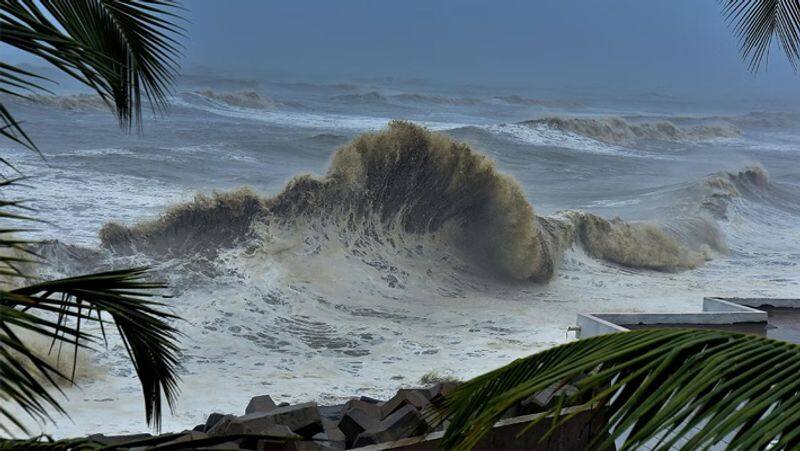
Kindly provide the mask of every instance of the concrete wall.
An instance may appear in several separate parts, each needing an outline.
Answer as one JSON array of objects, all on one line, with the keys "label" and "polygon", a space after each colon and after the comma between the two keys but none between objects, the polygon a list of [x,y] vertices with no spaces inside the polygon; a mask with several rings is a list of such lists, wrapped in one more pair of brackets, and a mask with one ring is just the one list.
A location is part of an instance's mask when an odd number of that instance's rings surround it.
[{"label": "concrete wall", "polygon": [[[720,298],[703,298],[702,311],[694,312],[657,313],[609,313],[577,314],[577,323],[579,330],[576,335],[580,338],[586,338],[603,334],[624,331],[645,326],[652,326],[677,327],[681,326],[694,327],[736,326],[738,324],[745,326],[748,332],[755,332],[766,327],[768,316],[766,312],[744,305],[737,300],[734,301]],[[796,304],[800,308],[800,299]]]},{"label": "concrete wall", "polygon": [[716,297],[714,298],[704,298],[704,300],[711,300],[722,301],[743,306],[754,307],[754,308],[763,307],[790,308],[795,308],[800,309],[800,298],[739,298],[735,297],[727,298],[720,298]]},{"label": "concrete wall", "polygon": [[596,315],[586,314],[579,314],[577,316],[577,324],[579,328],[578,337],[582,338],[606,334],[609,333],[629,331],[629,329],[606,320],[603,318]]}]

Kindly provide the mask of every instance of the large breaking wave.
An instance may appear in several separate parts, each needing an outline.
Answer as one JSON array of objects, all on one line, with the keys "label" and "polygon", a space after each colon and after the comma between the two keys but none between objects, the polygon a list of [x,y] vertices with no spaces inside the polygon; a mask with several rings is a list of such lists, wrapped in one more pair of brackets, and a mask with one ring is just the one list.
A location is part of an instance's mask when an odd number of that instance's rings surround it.
[{"label": "large breaking wave", "polygon": [[383,131],[362,135],[335,153],[325,177],[301,176],[291,181],[283,192],[272,198],[263,198],[248,190],[198,197],[192,202],[174,207],[156,220],[129,227],[108,223],[101,231],[102,246],[118,253],[143,253],[153,256],[170,257],[201,253],[214,254],[221,249],[243,244],[258,246],[267,228],[311,235],[321,245],[336,239],[356,255],[364,242],[391,248],[410,243],[436,242],[479,267],[505,278],[545,282],[553,277],[567,248],[577,243],[591,256],[624,266],[669,271],[694,268],[710,257],[706,248],[691,249],[654,223],[634,223],[616,219],[608,220],[586,212],[568,211],[549,217],[538,217],[515,179],[498,171],[487,157],[444,135],[433,133],[410,123],[394,121]]}]

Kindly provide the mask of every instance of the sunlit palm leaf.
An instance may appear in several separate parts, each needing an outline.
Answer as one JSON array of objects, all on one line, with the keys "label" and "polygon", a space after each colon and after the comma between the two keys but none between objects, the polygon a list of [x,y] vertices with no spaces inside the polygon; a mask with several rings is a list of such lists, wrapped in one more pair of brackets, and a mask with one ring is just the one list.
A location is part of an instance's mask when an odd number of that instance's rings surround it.
[{"label": "sunlit palm leaf", "polygon": [[752,71],[756,71],[768,60],[770,48],[774,38],[778,39],[779,44],[790,62],[796,68],[800,55],[800,3],[796,0],[722,0],[724,12],[735,33],[739,40],[742,57],[748,61],[749,67]]},{"label": "sunlit palm leaf", "polygon": [[[509,365],[471,380],[450,395],[430,416],[437,421],[451,420],[442,444],[448,449],[471,449],[512,406],[554,384],[570,382],[579,389],[578,393],[563,401],[568,404],[591,399],[582,405],[587,409],[604,409],[611,419],[606,427],[610,435],[599,434],[589,449],[605,449],[627,434],[622,449],[637,449],[645,444],[660,440],[656,449],[669,449],[674,446],[689,450],[701,449],[730,437],[729,449],[751,450],[768,449],[796,449],[800,442],[800,381],[796,376],[800,370],[800,346],[757,336],[718,331],[690,329],[653,329],[600,336],[566,344],[514,362]],[[561,416],[558,425],[570,417]]]}]

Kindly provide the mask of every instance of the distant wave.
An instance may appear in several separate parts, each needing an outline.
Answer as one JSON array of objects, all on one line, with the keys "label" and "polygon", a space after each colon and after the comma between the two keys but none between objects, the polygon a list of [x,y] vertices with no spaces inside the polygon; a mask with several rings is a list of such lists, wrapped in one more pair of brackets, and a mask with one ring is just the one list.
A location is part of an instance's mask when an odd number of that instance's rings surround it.
[{"label": "distant wave", "polygon": [[742,197],[755,190],[766,190],[769,186],[769,177],[763,168],[756,166],[752,166],[737,172],[720,172],[709,176],[701,183],[702,197],[701,206],[718,218],[727,219],[727,211],[730,204],[733,199]]},{"label": "distant wave", "polygon": [[351,92],[359,89],[357,85],[348,83],[319,84],[302,82],[280,82],[274,84],[277,86],[283,87],[288,89],[306,91],[319,92],[323,93],[328,92]]},{"label": "distant wave", "polygon": [[678,126],[669,121],[647,122],[629,122],[619,117],[582,118],[570,117],[549,117],[529,121],[525,121],[519,124],[532,128],[545,127],[583,136],[608,144],[623,145],[645,140],[678,142],[683,141],[703,141],[721,138],[732,138],[741,136],[740,130],[732,125],[706,125]]},{"label": "distant wave", "polygon": [[194,91],[193,93],[203,98],[230,106],[242,108],[259,109],[274,109],[277,105],[269,100],[263,97],[257,91],[225,92],[217,92],[210,90],[204,90],[202,91]]},{"label": "distant wave", "polygon": [[458,98],[427,94],[417,93],[405,93],[386,96],[376,91],[371,91],[364,93],[357,93],[337,95],[330,99],[336,102],[354,104],[366,104],[381,105],[395,102],[405,104],[411,103],[415,104],[436,105],[470,106],[480,104],[482,100],[469,98]]},{"label": "distant wave", "polygon": [[[657,119],[670,122],[677,124],[707,124],[712,125],[716,124],[731,125],[741,128],[766,129],[786,129],[800,124],[800,114],[791,112],[771,111],[754,111],[736,115],[704,115],[694,116],[680,115],[661,117]],[[654,116],[642,115],[626,115],[623,119],[639,122],[640,121],[652,121]]]},{"label": "distant wave", "polygon": [[390,96],[392,100],[425,104],[444,105],[450,105],[467,106],[481,104],[481,99],[469,98],[447,97],[447,96],[432,95],[417,93],[406,93]]},{"label": "distant wave", "polygon": [[750,112],[746,114],[738,116],[730,116],[723,118],[740,127],[767,128],[788,128],[797,125],[800,121],[800,114],[787,112],[755,111],[757,112]]},{"label": "distant wave", "polygon": [[466,145],[406,122],[392,122],[386,130],[363,135],[338,150],[325,177],[299,176],[289,183],[282,193],[272,198],[262,198],[247,190],[199,197],[194,201],[171,209],[159,219],[130,227],[108,223],[101,231],[102,247],[126,254],[142,252],[160,259],[200,253],[212,254],[223,248],[246,243],[257,243],[276,230],[293,231],[324,247],[333,240],[344,245],[355,256],[363,255],[365,246],[377,249],[388,268],[399,246],[405,246],[412,256],[424,241],[440,243],[477,265],[506,278],[544,282],[553,277],[567,248],[578,244],[594,257],[625,266],[667,271],[694,268],[710,257],[703,251],[692,251],[655,224],[607,220],[585,212],[564,212],[554,217],[538,217],[515,179],[496,170],[492,162]]},{"label": "distant wave", "polygon": [[386,97],[376,91],[372,91],[365,93],[347,94],[339,95],[332,97],[333,101],[353,104],[353,103],[376,104],[382,104],[387,101]]},{"label": "distant wave", "polygon": [[524,97],[517,95],[511,95],[507,96],[494,96],[495,100],[514,105],[535,106],[570,108],[581,108],[586,106],[582,102],[565,100],[554,100],[536,99]]},{"label": "distant wave", "polygon": [[106,104],[100,96],[95,94],[76,94],[72,95],[30,95],[26,97],[29,102],[47,107],[64,110],[93,111],[109,110],[110,107]]}]

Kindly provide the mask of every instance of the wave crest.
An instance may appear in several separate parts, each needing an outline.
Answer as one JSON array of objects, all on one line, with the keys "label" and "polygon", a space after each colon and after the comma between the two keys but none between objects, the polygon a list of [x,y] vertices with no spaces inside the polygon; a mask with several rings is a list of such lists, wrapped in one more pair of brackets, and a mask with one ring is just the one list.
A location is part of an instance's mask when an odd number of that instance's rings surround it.
[{"label": "wave crest", "polygon": [[244,188],[230,193],[215,193],[210,196],[199,194],[190,202],[178,205],[169,209],[156,220],[145,222],[130,227],[114,223],[108,223],[102,227],[99,233],[102,247],[124,254],[142,253],[164,257],[172,257],[197,253],[211,253],[220,248],[229,247],[242,242],[252,236],[251,224],[256,217],[263,212],[263,200],[249,190]]},{"label": "wave crest", "polygon": [[94,94],[55,95],[43,95],[33,94],[25,97],[30,102],[39,105],[63,110],[96,111],[109,110],[110,106],[98,95]]},{"label": "wave crest", "polygon": [[574,223],[576,239],[591,256],[627,267],[666,271],[693,269],[710,259],[710,253],[706,250],[694,251],[683,245],[657,225],[650,223],[630,223],[618,218],[608,220],[595,215],[582,212],[571,212],[569,215]]},{"label": "wave crest", "polygon": [[731,138],[741,136],[741,132],[734,126],[725,124],[715,125],[697,125],[681,127],[667,121],[631,123],[620,117],[584,118],[550,117],[528,121],[519,124],[534,127],[543,126],[565,132],[574,133],[609,144],[625,144],[645,140],[678,142],[683,141],[701,141],[720,138]]},{"label": "wave crest", "polygon": [[216,92],[211,90],[195,91],[194,94],[208,100],[224,104],[230,106],[242,108],[259,109],[272,109],[277,106],[270,100],[265,98],[255,91],[227,92]]},{"label": "wave crest", "polygon": [[518,182],[512,177],[498,172],[489,158],[448,137],[406,122],[394,121],[383,131],[362,135],[336,151],[325,177],[301,176],[291,181],[281,194],[265,200],[246,190],[198,197],[192,202],[171,209],[157,220],[129,227],[108,223],[101,232],[103,246],[118,252],[145,252],[155,256],[205,252],[258,238],[253,225],[258,223],[279,224],[285,230],[298,230],[297,224],[312,222],[336,227],[340,236],[352,243],[354,234],[361,234],[380,242],[390,241],[395,230],[406,236],[430,235],[462,252],[479,266],[508,278],[544,282],[552,278],[566,249],[575,243],[582,245],[592,256],[630,267],[665,270],[694,268],[707,257],[690,250],[655,225],[630,224],[618,219],[609,221],[583,212],[568,212],[556,217],[537,217]]},{"label": "wave crest", "polygon": [[766,171],[760,166],[751,166],[737,172],[720,172],[709,176],[704,179],[701,188],[704,192],[704,197],[700,205],[717,218],[727,219],[727,210],[732,199],[741,197],[743,192],[748,192],[754,189],[762,189],[769,186],[769,177]]}]

